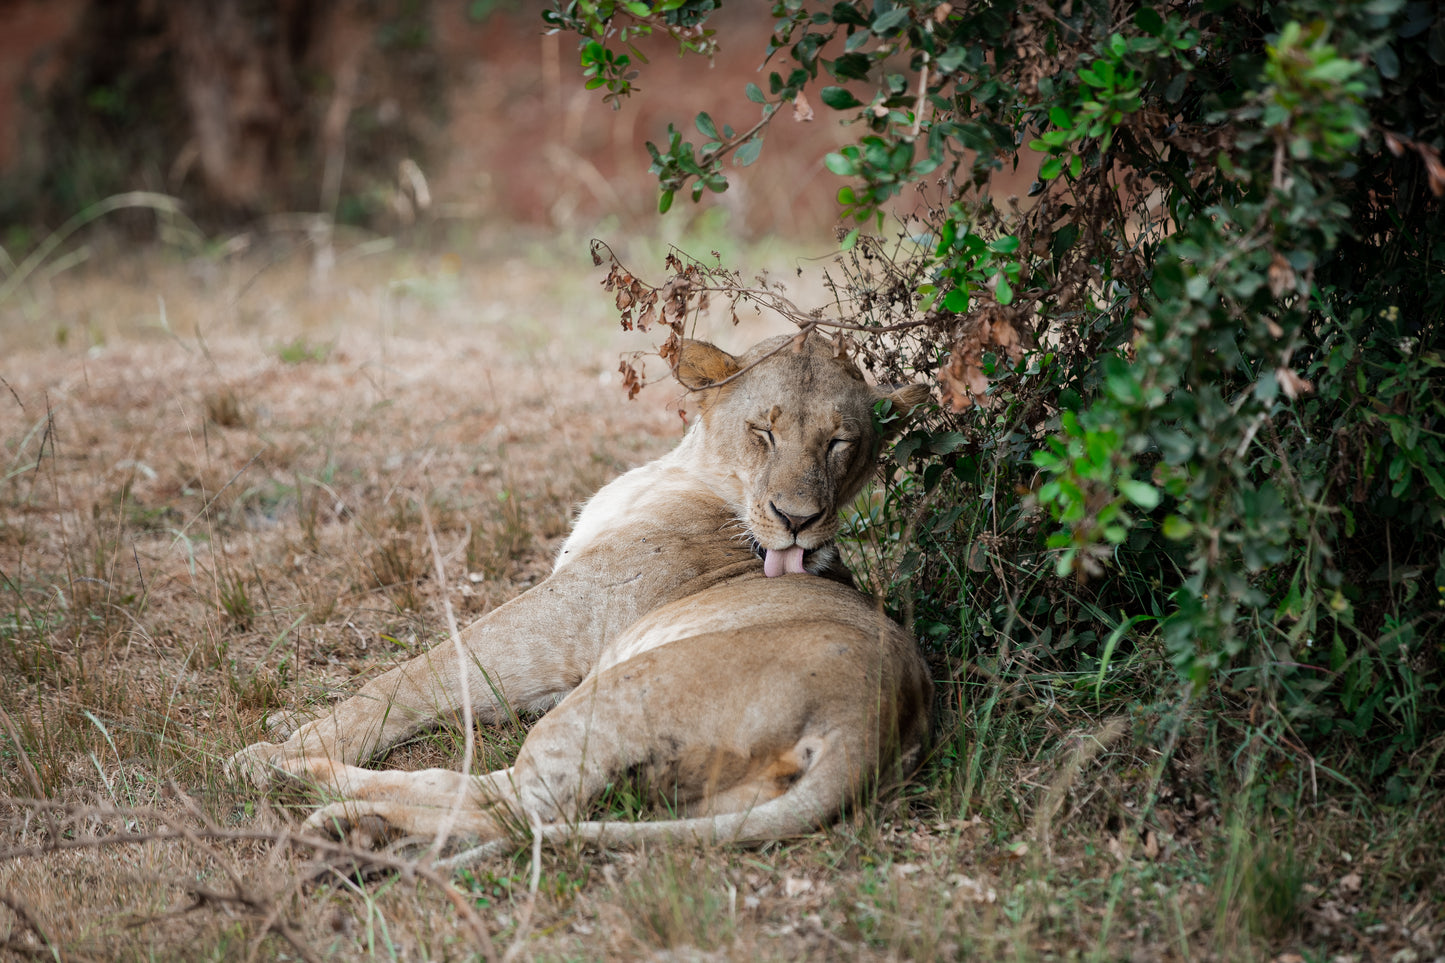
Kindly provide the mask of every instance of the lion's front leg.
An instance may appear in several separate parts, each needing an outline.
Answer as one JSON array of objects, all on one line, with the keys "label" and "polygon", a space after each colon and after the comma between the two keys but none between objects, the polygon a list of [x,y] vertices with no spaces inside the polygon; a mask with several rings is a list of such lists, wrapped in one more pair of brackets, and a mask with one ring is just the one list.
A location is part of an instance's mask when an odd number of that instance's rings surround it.
[{"label": "lion's front leg", "polygon": [[[260,785],[267,785],[277,770],[323,783],[324,763],[359,764],[442,720],[459,718],[466,694],[476,721],[499,722],[515,711],[544,711],[577,685],[593,667],[604,644],[636,617],[636,606],[615,598],[595,576],[580,566],[570,566],[464,629],[460,659],[454,644],[448,641],[368,682],[354,696],[334,706],[278,744],[261,741],[232,756],[230,771]],[[323,764],[313,773],[311,761]]]},{"label": "lion's front leg", "polygon": [[317,776],[329,767],[323,783],[342,798],[321,807],[307,819],[304,828],[346,841],[359,849],[399,849],[403,852],[447,842],[490,843],[503,841],[524,824],[517,807],[510,768],[475,777],[449,770],[433,769],[413,772],[365,770],[341,763],[311,763]]}]

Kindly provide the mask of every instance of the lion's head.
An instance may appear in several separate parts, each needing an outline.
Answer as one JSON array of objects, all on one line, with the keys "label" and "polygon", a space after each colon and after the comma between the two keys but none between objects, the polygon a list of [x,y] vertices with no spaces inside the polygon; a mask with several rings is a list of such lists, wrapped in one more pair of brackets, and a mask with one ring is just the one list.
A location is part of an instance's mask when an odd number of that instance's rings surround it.
[{"label": "lion's head", "polygon": [[683,341],[676,355],[675,373],[681,383],[699,395],[702,467],[717,480],[764,557],[766,575],[820,571],[831,563],[841,508],[858,493],[874,468],[882,439],[872,416],[875,403],[886,397],[901,415],[928,399],[928,388],[917,384],[890,391],[868,385],[857,367],[828,339],[816,334],[767,339],[737,357],[701,341]]}]

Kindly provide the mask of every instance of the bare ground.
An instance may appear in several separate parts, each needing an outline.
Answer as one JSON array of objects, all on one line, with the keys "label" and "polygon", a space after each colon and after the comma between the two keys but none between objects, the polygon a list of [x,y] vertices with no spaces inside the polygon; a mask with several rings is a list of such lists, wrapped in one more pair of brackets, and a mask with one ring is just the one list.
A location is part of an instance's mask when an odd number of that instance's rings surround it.
[{"label": "bare ground", "polygon": [[[605,480],[664,451],[682,431],[671,390],[657,385],[629,404],[617,386],[617,354],[649,343],[614,335],[581,257],[543,253],[395,254],[344,262],[325,280],[297,253],[186,261],[147,256],[64,276],[0,309],[0,439],[4,442],[0,524],[0,957],[22,959],[737,959],[1428,959],[1442,951],[1439,903],[1398,897],[1440,856],[1430,836],[1395,836],[1384,820],[1335,811],[1282,840],[1237,829],[1182,771],[1149,785],[1150,747],[1116,748],[1117,724],[1085,718],[1046,745],[994,722],[994,748],[945,735],[969,711],[962,684],[945,685],[941,744],[976,761],[989,786],[959,785],[942,757],[924,781],[811,838],[751,851],[672,848],[634,853],[544,852],[534,895],[529,850],[439,876],[414,860],[358,881],[345,855],[294,837],[308,800],[297,792],[264,798],[224,779],[220,761],[293,712],[313,711],[443,636],[443,596],[462,617],[476,617],[543,577],[576,504]],[[389,766],[457,765],[461,740],[444,731],[395,750]],[[1221,881],[1212,853],[1233,832],[1260,857],[1230,862],[1289,879]],[[523,738],[523,726],[484,729],[478,767],[502,765]],[[1283,889],[1298,899],[1273,930],[1250,915],[1253,903]],[[765,333],[761,319],[736,332],[705,332],[736,348]],[[1029,718],[1039,693],[1010,693],[999,711]],[[1131,823],[1130,810],[1158,789],[1149,822]],[[434,578],[427,531],[434,530],[447,577]],[[1355,846],[1341,825],[1385,842]],[[635,811],[624,787],[610,806]]]}]

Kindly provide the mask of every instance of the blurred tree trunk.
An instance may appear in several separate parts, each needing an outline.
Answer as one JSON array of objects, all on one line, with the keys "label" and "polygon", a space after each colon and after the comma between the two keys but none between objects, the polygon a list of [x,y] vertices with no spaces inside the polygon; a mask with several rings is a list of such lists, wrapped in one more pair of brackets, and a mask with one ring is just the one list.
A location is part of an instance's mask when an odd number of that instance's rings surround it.
[{"label": "blurred tree trunk", "polygon": [[[337,201],[346,127],[355,97],[361,61],[370,44],[374,24],[360,2],[299,2],[295,0],[212,0],[206,3],[170,0],[167,12],[169,33],[177,53],[177,79],[190,114],[192,137],[184,161],[197,160],[205,184],[214,197],[230,207],[255,208],[278,186],[291,184],[294,147],[301,138],[316,148],[323,173],[315,186],[322,209],[332,211]],[[305,73],[328,78],[330,90],[319,119],[307,115],[311,92],[302,87]]]},{"label": "blurred tree trunk", "polygon": [[[434,117],[443,102],[429,0],[80,0],[80,10],[47,39],[45,84],[37,83],[39,53],[1,46],[0,81],[11,75],[8,102],[25,104],[16,141],[27,149],[0,154],[0,220],[45,221],[69,214],[109,194],[138,188],[181,195],[201,219],[232,220],[282,210],[344,212],[352,219],[370,219],[377,182],[395,185],[400,160],[425,156]],[[0,26],[36,19],[31,8],[43,0],[0,0]]]},{"label": "blurred tree trunk", "polygon": [[295,138],[303,104],[298,82],[296,55],[307,50],[311,23],[324,4],[298,4],[291,0],[213,0],[203,3],[173,0],[166,9],[168,31],[176,53],[175,74],[189,114],[192,137],[178,160],[182,165],[195,158],[208,191],[228,207],[258,208],[273,180],[286,181],[289,157],[285,146]]}]

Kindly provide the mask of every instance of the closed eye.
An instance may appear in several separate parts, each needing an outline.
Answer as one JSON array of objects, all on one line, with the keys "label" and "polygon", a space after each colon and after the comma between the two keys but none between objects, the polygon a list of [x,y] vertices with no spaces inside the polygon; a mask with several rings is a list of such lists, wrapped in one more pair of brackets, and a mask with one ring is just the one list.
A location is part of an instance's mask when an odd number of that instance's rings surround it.
[{"label": "closed eye", "polygon": [[771,446],[775,445],[775,439],[773,434],[769,427],[750,423],[749,428],[756,436],[764,440]]},{"label": "closed eye", "polygon": [[854,439],[842,438],[835,438],[830,441],[828,445],[827,451],[829,455],[841,454],[849,450],[854,443]]}]

